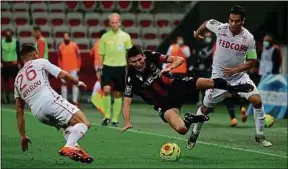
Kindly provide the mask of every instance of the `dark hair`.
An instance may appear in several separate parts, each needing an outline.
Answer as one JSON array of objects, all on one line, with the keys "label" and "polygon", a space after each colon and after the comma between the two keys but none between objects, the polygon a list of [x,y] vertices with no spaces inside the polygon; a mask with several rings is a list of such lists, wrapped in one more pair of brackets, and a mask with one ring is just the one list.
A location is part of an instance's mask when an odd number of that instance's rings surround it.
[{"label": "dark hair", "polygon": [[40,26],[37,25],[33,27],[33,30],[37,30],[41,31],[41,30]]},{"label": "dark hair", "polygon": [[20,50],[20,54],[21,58],[25,58],[26,55],[32,52],[36,51],[35,47],[29,44],[24,44],[22,47],[21,52]]},{"label": "dark hair", "polygon": [[237,14],[235,15],[239,14],[240,15],[242,20],[245,18],[245,10],[242,6],[238,5],[236,5],[232,7],[230,11],[230,14]]},{"label": "dark hair", "polygon": [[127,58],[133,57],[139,55],[137,54],[142,54],[143,53],[142,49],[141,49],[138,47],[134,45],[129,49],[128,48],[127,54]]}]

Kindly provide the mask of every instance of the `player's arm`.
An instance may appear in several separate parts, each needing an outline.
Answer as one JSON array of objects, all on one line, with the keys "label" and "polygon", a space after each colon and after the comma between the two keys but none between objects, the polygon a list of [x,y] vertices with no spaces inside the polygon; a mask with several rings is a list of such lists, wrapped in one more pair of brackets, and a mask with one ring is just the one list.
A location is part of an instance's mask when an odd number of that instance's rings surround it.
[{"label": "player's arm", "polygon": [[24,111],[25,102],[20,98],[18,96],[16,99],[16,109],[17,115],[16,113],[17,121],[17,122],[19,133],[21,137],[25,137],[26,136],[25,127]]},{"label": "player's arm", "polygon": [[22,151],[24,152],[28,150],[28,143],[32,143],[31,142],[27,135],[26,137],[25,123],[24,114],[24,110],[25,102],[20,97],[16,97],[16,114],[18,130],[21,138],[21,143]]},{"label": "player's arm", "polygon": [[200,35],[206,30],[206,28],[210,30],[211,31],[216,34],[218,30],[219,26],[223,23],[216,21],[218,20],[211,19],[209,20],[204,22],[194,33],[194,38],[199,39],[203,39],[205,38]]},{"label": "player's arm", "polygon": [[132,102],[133,94],[133,83],[132,79],[131,72],[130,73],[128,69],[128,72],[125,81],[124,102],[123,100],[123,110],[122,112],[124,120],[125,126],[121,131],[121,133],[122,133],[130,128],[134,128],[133,127],[130,120],[130,106]]},{"label": "player's arm", "polygon": [[87,86],[81,81],[79,81],[76,79],[71,75],[67,72],[63,70],[62,69],[58,76],[58,78],[60,78],[66,81],[69,81],[70,82],[78,87],[80,87],[80,86],[85,88],[85,90]]},{"label": "player's arm", "polygon": [[206,21],[202,24],[201,25],[195,32],[194,30],[194,38],[199,39],[204,39],[201,35],[204,31],[205,29],[206,31],[206,25],[207,21]]},{"label": "player's arm", "polygon": [[83,82],[79,81],[72,76],[67,72],[63,70],[62,70],[58,67],[53,64],[51,64],[48,60],[44,59],[42,59],[42,64],[44,65],[44,69],[56,78],[60,78],[66,81],[70,81],[70,82],[78,87],[82,87],[86,89],[87,86]]},{"label": "player's arm", "polygon": [[182,64],[184,63],[184,59],[182,57],[176,56],[166,55],[167,59],[166,57],[166,63],[171,63],[170,66],[168,66],[164,69],[161,71],[161,73],[168,72],[178,67]]},{"label": "player's arm", "polygon": [[121,133],[122,133],[130,128],[132,128],[132,125],[130,119],[130,106],[132,102],[132,98],[128,97],[124,97],[123,106],[123,115],[125,126],[122,130]]}]

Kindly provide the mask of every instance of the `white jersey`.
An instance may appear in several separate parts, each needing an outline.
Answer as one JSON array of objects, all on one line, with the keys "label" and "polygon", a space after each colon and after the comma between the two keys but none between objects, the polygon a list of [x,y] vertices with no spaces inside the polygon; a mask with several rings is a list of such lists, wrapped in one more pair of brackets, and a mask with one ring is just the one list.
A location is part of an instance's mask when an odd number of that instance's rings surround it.
[{"label": "white jersey", "polygon": [[46,59],[35,59],[37,60],[32,60],[25,63],[23,67],[18,73],[15,79],[14,90],[14,96],[22,99],[26,102],[31,110],[34,117],[44,105],[50,101],[60,97],[51,87],[48,78],[48,73],[52,75],[57,78],[62,69],[52,64]]},{"label": "white jersey", "polygon": [[241,76],[244,73],[239,73],[229,77],[223,74],[222,69],[224,67],[228,67],[232,68],[244,63],[247,52],[254,50],[255,50],[255,41],[253,36],[248,30],[243,27],[242,32],[238,35],[233,36],[233,35],[229,28],[229,24],[227,23],[224,24],[212,19],[206,23],[206,27],[211,31],[216,34],[217,38],[216,43],[216,49],[214,55],[213,63],[212,68],[213,68],[212,73],[212,77],[221,77],[226,79],[230,79]]}]

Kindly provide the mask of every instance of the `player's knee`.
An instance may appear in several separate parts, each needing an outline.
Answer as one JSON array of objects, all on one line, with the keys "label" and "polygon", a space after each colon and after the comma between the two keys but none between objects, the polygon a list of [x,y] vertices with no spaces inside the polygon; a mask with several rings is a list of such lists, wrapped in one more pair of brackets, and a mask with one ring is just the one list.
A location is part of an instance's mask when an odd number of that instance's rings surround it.
[{"label": "player's knee", "polygon": [[256,108],[261,108],[262,106],[262,101],[260,95],[254,95],[250,97],[249,100],[255,109]]},{"label": "player's knee", "polygon": [[92,126],[91,125],[89,121],[86,121],[84,124],[86,125],[88,129]]},{"label": "player's knee", "polygon": [[185,135],[187,132],[188,131],[186,127],[184,126],[178,126],[175,128],[178,133],[182,135]]},{"label": "player's knee", "polygon": [[208,107],[205,107],[207,106],[203,105],[202,104],[201,109],[202,114],[207,115],[211,112],[215,111],[214,110],[214,108],[210,107],[212,108]]},{"label": "player's knee", "polygon": [[115,98],[121,98],[121,92],[116,91],[118,92],[113,92],[114,99]]},{"label": "player's knee", "polygon": [[105,96],[108,95],[110,95],[111,91],[111,87],[109,86],[104,86],[103,88],[103,92]]}]

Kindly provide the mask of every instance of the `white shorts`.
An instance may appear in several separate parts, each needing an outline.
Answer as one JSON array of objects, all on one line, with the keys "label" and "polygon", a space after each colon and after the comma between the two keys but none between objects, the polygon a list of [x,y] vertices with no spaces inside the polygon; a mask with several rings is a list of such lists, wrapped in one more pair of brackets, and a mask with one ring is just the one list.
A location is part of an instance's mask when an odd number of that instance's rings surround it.
[{"label": "white shorts", "polygon": [[[214,105],[220,102],[225,99],[226,95],[228,92],[229,91],[218,89],[207,89],[205,93],[205,95],[203,103],[206,107],[214,107]],[[249,97],[256,94],[259,94],[259,92],[256,86],[252,80],[250,78],[248,74],[244,73],[240,76],[238,76],[230,80],[228,80],[228,82],[230,85],[234,85],[248,83],[254,86],[254,90],[248,93],[239,92],[238,94],[242,97],[247,99],[247,101]]]},{"label": "white shorts", "polygon": [[[73,71],[68,71],[69,74],[77,80],[78,80],[78,71],[76,70],[71,70]],[[67,82],[63,79],[61,79],[62,83],[66,83]]]},{"label": "white shorts", "polygon": [[59,99],[52,100],[47,102],[38,112],[35,117],[44,124],[56,127],[58,129],[62,128],[66,128],[68,125],[68,123],[74,114],[80,110],[74,105],[70,103],[65,99],[61,97],[57,98]]}]

